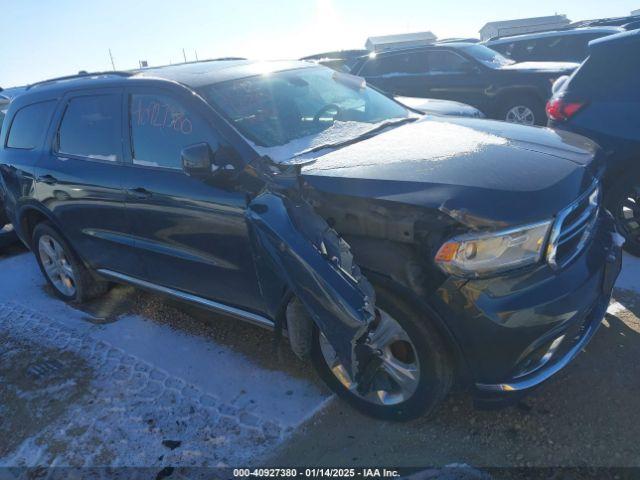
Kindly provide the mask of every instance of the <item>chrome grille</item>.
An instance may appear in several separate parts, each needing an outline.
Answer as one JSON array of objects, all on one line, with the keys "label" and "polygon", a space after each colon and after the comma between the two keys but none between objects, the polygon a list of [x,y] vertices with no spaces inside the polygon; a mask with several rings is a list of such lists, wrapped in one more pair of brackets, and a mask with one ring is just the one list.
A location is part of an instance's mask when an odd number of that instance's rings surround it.
[{"label": "chrome grille", "polygon": [[554,223],[549,241],[547,256],[549,264],[555,268],[561,268],[575,258],[584,248],[590,237],[597,219],[600,202],[600,187],[596,185],[571,205],[560,212]]}]

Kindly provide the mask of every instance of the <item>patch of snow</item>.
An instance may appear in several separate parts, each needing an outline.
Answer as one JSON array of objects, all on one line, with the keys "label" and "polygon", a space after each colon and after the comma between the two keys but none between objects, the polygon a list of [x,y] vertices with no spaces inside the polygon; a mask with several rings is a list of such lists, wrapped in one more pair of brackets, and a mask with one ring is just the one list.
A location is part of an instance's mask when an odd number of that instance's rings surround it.
[{"label": "patch of snow", "polygon": [[360,167],[376,167],[387,162],[396,162],[400,160],[404,162],[437,162],[456,156],[463,156],[483,149],[491,145],[503,145],[508,143],[507,138],[495,135],[476,129],[454,123],[433,121],[425,132],[424,123],[419,121],[392,130],[369,139],[364,142],[356,143],[348,147],[349,161],[346,165],[343,155],[330,153],[324,156],[321,161],[311,166],[309,172],[316,170],[330,170],[342,168],[348,168],[356,165]]},{"label": "patch of snow", "polygon": [[[97,324],[86,321],[87,314],[51,297],[43,291],[45,281],[32,255],[27,253],[0,260],[0,332],[38,344],[45,348],[74,353],[88,363],[93,373],[89,398],[68,406],[67,413],[34,436],[27,438],[14,453],[0,460],[0,465],[73,465],[79,462],[86,466],[105,465],[96,452],[102,451],[110,466],[160,466],[164,464],[190,466],[225,464],[246,464],[282,441],[298,426],[320,410],[332,397],[324,390],[303,379],[294,378],[281,371],[268,370],[243,355],[213,341],[179,331],[137,315],[124,316],[110,324]],[[165,439],[182,441],[182,447],[170,451],[161,445]],[[64,445],[64,451],[54,454],[46,445]],[[69,432],[78,429],[86,432],[76,439]]]},{"label": "patch of snow", "polygon": [[[290,164],[301,163],[309,159],[302,154],[308,151],[323,145],[341,143],[355,138],[379,127],[390,120],[385,120],[384,122],[374,123],[369,123],[350,121],[335,121],[332,126],[319,133],[295,139],[283,145],[271,147],[264,147],[253,144],[253,148],[261,155],[265,155],[271,158],[274,162],[284,164]],[[318,157],[318,152],[313,155]]]},{"label": "patch of snow", "polygon": [[499,69],[506,70],[530,70],[550,72],[573,69],[571,68],[577,68],[580,64],[569,62],[521,62],[502,66]]},{"label": "patch of snow", "polygon": [[623,257],[623,263],[622,270],[616,282],[616,287],[634,291],[640,293],[640,259],[634,256],[624,252]]},{"label": "patch of snow", "polygon": [[426,113],[461,116],[471,116],[480,117],[480,112],[475,107],[459,102],[447,100],[429,98],[407,97],[403,97],[399,96],[394,98],[400,103],[416,110]]}]

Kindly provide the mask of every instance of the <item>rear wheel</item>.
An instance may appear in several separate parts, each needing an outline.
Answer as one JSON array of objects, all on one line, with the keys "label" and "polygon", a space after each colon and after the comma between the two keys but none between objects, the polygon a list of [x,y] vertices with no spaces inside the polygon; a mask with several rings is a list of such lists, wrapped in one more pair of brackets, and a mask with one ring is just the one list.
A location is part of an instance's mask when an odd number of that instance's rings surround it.
[{"label": "rear wheel", "polygon": [[370,333],[368,344],[380,359],[380,364],[373,377],[370,390],[364,394],[360,393],[345,367],[340,363],[333,348],[321,332],[315,331],[311,357],[315,368],[321,377],[339,396],[364,413],[377,418],[392,420],[407,420],[432,413],[435,408],[444,398],[451,387],[453,375],[453,365],[441,336],[424,313],[385,287],[376,286],[378,313],[376,321]]},{"label": "rear wheel", "polygon": [[638,175],[634,175],[630,178],[625,178],[612,185],[609,192],[607,202],[607,207],[614,217],[618,231],[625,239],[624,249],[628,252],[636,256],[640,256],[640,179]]},{"label": "rear wheel", "polygon": [[41,222],[35,228],[33,234],[33,250],[41,270],[47,281],[57,296],[68,302],[79,303],[98,296],[106,292],[108,288],[108,283],[94,279],[88,269],[84,266],[70,246],[51,224],[47,222]]},{"label": "rear wheel", "polygon": [[512,96],[503,101],[500,109],[498,118],[507,122],[531,126],[536,125],[545,125],[547,120],[544,106],[540,100],[531,95],[522,95],[520,96]]}]

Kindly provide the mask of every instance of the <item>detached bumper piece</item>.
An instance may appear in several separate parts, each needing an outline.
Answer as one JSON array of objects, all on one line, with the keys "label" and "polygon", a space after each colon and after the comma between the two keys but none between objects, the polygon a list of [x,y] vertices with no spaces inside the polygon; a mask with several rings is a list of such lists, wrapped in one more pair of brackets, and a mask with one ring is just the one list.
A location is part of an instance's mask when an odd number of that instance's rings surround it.
[{"label": "detached bumper piece", "polygon": [[246,214],[256,259],[260,286],[273,318],[277,318],[283,307],[281,303],[284,292],[289,291],[301,301],[317,326],[331,344],[342,363],[356,380],[369,370],[366,364],[372,361],[372,356],[367,354],[365,339],[371,324],[375,319],[375,296],[373,288],[354,263],[349,246],[303,199],[267,192],[256,197],[250,204]]}]

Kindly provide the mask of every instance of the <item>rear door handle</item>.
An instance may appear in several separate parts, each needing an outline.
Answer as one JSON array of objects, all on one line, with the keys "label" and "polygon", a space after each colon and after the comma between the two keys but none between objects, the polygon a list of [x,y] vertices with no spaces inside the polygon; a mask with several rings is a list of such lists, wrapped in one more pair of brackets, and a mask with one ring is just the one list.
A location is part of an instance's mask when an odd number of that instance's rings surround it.
[{"label": "rear door handle", "polygon": [[59,183],[57,179],[53,176],[49,174],[47,174],[38,178],[38,182],[39,181],[46,184],[51,185],[58,183]]},{"label": "rear door handle", "polygon": [[139,188],[131,189],[127,190],[127,194],[132,197],[139,199],[146,199],[152,196],[152,192],[149,191],[142,187],[137,187]]}]

